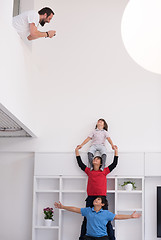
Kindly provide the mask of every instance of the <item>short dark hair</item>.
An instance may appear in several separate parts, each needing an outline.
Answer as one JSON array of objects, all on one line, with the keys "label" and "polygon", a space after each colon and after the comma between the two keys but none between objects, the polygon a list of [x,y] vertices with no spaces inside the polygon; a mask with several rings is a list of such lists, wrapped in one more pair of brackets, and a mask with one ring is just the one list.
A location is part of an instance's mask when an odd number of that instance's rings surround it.
[{"label": "short dark hair", "polygon": [[97,196],[97,198],[101,198],[102,202],[102,204],[104,204],[104,206],[102,206],[103,211],[104,210],[107,210],[108,208],[108,202],[106,198],[106,196]]},{"label": "short dark hair", "polygon": [[38,11],[39,15],[44,15],[46,12],[47,16],[47,17],[51,15],[52,13],[54,16],[54,12],[52,11],[53,10],[48,7],[45,7],[43,8],[42,9]]},{"label": "short dark hair", "polygon": [[99,168],[103,167],[102,166],[102,157],[98,156],[95,156],[93,159],[97,158],[100,159],[100,167]]}]

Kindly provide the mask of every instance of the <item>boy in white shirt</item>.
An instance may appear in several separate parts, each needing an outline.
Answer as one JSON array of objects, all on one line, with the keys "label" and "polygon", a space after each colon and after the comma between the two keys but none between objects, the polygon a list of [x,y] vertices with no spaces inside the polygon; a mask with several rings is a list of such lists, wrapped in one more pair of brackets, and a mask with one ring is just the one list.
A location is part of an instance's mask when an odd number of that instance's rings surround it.
[{"label": "boy in white shirt", "polygon": [[27,40],[32,40],[43,37],[47,37],[51,38],[56,35],[56,31],[52,30],[51,30],[47,32],[41,32],[37,30],[38,25],[44,26],[45,24],[50,22],[54,14],[54,13],[50,8],[46,7],[44,8],[43,8],[37,12],[33,10],[25,12],[21,14],[14,17],[13,18],[13,26],[22,39],[25,38],[29,39]]}]

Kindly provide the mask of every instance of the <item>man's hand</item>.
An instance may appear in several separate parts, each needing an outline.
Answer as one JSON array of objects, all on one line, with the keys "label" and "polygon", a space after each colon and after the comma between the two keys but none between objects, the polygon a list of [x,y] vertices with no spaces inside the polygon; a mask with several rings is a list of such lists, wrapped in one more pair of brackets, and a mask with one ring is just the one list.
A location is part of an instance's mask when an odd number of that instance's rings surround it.
[{"label": "man's hand", "polygon": [[50,30],[49,32],[48,30],[49,38],[55,37],[54,36],[56,35],[56,31],[52,30]]}]

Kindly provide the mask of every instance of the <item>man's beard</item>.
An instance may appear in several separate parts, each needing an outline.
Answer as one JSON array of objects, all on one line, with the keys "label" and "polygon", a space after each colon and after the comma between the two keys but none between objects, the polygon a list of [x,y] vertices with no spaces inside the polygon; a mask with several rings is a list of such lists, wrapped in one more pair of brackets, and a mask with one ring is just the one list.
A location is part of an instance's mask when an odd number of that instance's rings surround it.
[{"label": "man's beard", "polygon": [[43,20],[41,20],[40,25],[43,26],[44,26],[46,22]]}]

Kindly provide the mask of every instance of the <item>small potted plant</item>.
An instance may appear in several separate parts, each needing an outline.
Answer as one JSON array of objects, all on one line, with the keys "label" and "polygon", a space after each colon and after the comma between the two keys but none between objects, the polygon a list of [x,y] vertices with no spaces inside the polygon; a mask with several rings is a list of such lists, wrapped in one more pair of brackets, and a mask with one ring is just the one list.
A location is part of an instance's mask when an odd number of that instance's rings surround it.
[{"label": "small potted plant", "polygon": [[135,182],[128,180],[130,181],[124,181],[124,183],[120,186],[125,187],[126,192],[127,191],[131,191],[135,189],[136,189]]},{"label": "small potted plant", "polygon": [[50,208],[48,207],[43,209],[44,213],[45,217],[44,215],[45,222],[45,226],[51,226],[52,221],[54,221],[53,216],[54,213],[53,208]]}]

